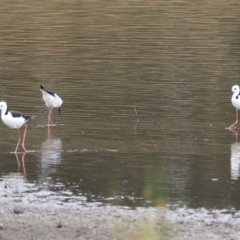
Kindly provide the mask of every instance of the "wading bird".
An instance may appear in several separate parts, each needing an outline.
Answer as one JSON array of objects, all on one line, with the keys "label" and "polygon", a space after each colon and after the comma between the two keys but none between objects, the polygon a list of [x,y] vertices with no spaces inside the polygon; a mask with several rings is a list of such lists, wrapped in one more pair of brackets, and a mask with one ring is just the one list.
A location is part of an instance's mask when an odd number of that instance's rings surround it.
[{"label": "wading bird", "polygon": [[233,87],[232,85],[232,92],[233,94],[231,100],[232,104],[236,109],[236,120],[232,125],[228,127],[228,129],[232,129],[238,122],[238,111],[240,108],[240,89],[238,85],[234,85]]},{"label": "wading bird", "polygon": [[46,105],[49,109],[48,118],[48,123],[52,122],[51,117],[51,115],[53,108],[59,108],[59,116],[60,114],[60,108],[63,102],[61,98],[58,96],[56,92],[47,90],[41,85],[40,86],[40,91],[42,92],[43,96],[43,100],[45,101]]},{"label": "wading bird", "polygon": [[24,125],[25,127],[23,138],[22,145],[23,150],[26,152],[26,149],[24,144],[25,142],[26,133],[27,129],[27,125],[26,122],[33,117],[29,116],[23,114],[19,112],[13,111],[9,111],[7,105],[7,103],[2,101],[1,103],[0,101],[1,118],[4,124],[8,126],[9,128],[14,129],[18,129],[18,142],[15,151],[16,154],[19,145],[21,141],[21,137],[19,129]]}]

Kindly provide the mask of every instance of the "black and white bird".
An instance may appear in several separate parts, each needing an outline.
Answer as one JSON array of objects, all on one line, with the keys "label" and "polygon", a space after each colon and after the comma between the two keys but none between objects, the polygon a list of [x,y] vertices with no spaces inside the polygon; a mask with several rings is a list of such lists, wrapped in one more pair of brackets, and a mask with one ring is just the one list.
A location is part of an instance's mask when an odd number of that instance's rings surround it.
[{"label": "black and white bird", "polygon": [[238,111],[240,108],[240,87],[238,85],[234,85],[233,87],[232,85],[232,94],[233,92],[231,100],[232,104],[236,109],[236,121],[230,126],[227,128],[231,130],[238,122]]},{"label": "black and white bird", "polygon": [[43,100],[45,101],[46,105],[49,109],[48,118],[48,123],[52,122],[51,117],[51,115],[53,108],[59,108],[59,116],[60,114],[60,108],[63,102],[61,98],[58,96],[56,92],[47,90],[41,85],[40,86],[40,91],[42,92],[43,96]]},{"label": "black and white bird", "polygon": [[6,102],[2,101],[1,103],[0,101],[1,118],[4,124],[8,126],[9,128],[14,129],[18,129],[18,142],[15,151],[15,153],[17,153],[18,147],[21,141],[21,137],[19,129],[24,125],[25,127],[23,138],[22,145],[23,150],[26,152],[26,149],[24,144],[25,142],[26,133],[27,129],[27,125],[26,122],[33,117],[29,116],[23,114],[19,112],[13,111],[9,111]]}]

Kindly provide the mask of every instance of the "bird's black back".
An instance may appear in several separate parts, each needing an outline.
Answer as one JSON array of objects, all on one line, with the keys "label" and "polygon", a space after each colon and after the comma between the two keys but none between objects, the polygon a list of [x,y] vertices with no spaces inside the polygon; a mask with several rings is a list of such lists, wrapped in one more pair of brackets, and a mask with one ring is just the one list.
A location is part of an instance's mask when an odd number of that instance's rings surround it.
[{"label": "bird's black back", "polygon": [[26,121],[32,118],[30,117],[32,116],[25,115],[19,112],[15,111],[9,111],[13,117],[17,118],[20,117],[18,118],[23,117]]}]

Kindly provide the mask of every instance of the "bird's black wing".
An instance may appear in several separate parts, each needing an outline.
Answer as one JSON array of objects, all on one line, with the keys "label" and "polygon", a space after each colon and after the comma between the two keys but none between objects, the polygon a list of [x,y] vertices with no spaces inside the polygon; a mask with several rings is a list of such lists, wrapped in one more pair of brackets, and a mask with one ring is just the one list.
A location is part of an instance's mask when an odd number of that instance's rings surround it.
[{"label": "bird's black wing", "polygon": [[40,84],[40,88],[45,91],[49,94],[53,96],[54,98],[55,96],[55,92],[51,90],[47,90],[41,85]]},{"label": "bird's black wing", "polygon": [[55,97],[55,92],[54,91],[46,90],[45,91],[47,92],[54,97]]},{"label": "bird's black wing", "polygon": [[20,117],[18,118],[22,117],[25,118],[26,121],[32,118],[30,117],[32,116],[25,115],[20,112],[14,111],[9,111],[13,117],[17,118]]}]

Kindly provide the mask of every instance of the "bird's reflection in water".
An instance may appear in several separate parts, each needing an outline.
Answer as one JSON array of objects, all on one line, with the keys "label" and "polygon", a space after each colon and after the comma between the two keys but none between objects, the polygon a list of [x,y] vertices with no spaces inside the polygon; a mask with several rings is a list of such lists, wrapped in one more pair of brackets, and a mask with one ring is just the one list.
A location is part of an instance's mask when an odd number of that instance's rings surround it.
[{"label": "bird's reflection in water", "polygon": [[51,139],[51,127],[48,123],[48,139]]},{"label": "bird's reflection in water", "polygon": [[26,152],[23,152],[21,159],[21,161],[20,161],[18,156],[16,152],[15,154],[18,165],[18,173],[22,172],[21,171],[21,164],[22,166],[22,170],[25,177],[26,175],[25,160]]},{"label": "bird's reflection in water", "polygon": [[231,179],[234,180],[238,180],[238,179],[240,176],[240,143],[238,143],[238,132],[231,130],[231,131],[235,136],[236,140],[235,143],[231,144]]},{"label": "bird's reflection in water", "polygon": [[61,159],[62,143],[61,139],[57,138],[48,138],[47,140],[42,143],[41,154],[41,173],[42,177],[46,177],[50,175],[49,174],[56,172],[56,165],[60,164],[61,163]]}]

